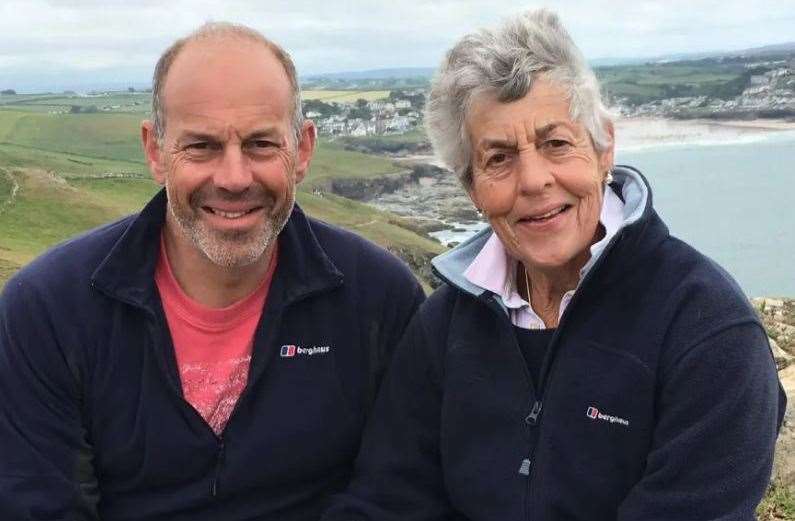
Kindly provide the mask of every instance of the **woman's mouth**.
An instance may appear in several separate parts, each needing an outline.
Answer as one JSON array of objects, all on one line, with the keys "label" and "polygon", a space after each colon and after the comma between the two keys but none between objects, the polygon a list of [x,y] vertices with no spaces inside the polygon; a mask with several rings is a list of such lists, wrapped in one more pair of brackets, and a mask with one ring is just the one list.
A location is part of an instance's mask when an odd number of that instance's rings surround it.
[{"label": "woman's mouth", "polygon": [[537,223],[542,223],[548,221],[570,209],[572,205],[568,204],[564,204],[560,206],[552,209],[543,213],[526,217],[520,220]]}]

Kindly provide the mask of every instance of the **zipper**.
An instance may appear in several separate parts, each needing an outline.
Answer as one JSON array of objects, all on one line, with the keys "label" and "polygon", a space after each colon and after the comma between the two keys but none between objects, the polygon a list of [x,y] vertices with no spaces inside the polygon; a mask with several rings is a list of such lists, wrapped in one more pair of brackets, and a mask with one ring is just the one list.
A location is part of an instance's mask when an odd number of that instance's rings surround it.
[{"label": "zipper", "polygon": [[223,439],[221,437],[219,444],[218,451],[216,457],[216,462],[214,474],[210,484],[210,494],[213,498],[217,497],[218,491],[218,486],[224,458],[225,454],[225,444]]},{"label": "zipper", "polygon": [[[532,428],[537,426],[543,407],[543,402],[540,400],[536,400],[533,405],[531,412],[525,418],[525,423]],[[529,456],[522,460],[518,473],[525,476],[530,476],[530,471],[532,464],[535,448],[534,446]]]},{"label": "zipper", "polygon": [[[531,428],[540,428],[541,414],[543,410],[543,400],[546,388],[553,375],[557,358],[557,346],[562,329],[575,306],[581,299],[583,291],[593,278],[593,273],[604,264],[605,260],[613,250],[624,234],[624,229],[620,229],[610,241],[594,265],[576,289],[574,295],[561,316],[557,329],[550,342],[542,367],[536,400],[524,422]],[[534,455],[540,440],[540,434],[528,457],[521,461],[519,474],[527,477],[525,504],[525,518],[530,519],[533,478],[532,468],[534,461]]]},{"label": "zipper", "polygon": [[531,426],[535,426],[538,422],[539,414],[540,416],[543,406],[543,402],[537,399],[534,403],[531,411],[525,419],[525,423]]},{"label": "zipper", "polygon": [[[170,382],[173,389],[182,403],[198,421],[218,442],[218,447],[214,472],[210,482],[209,492],[212,497],[217,497],[219,479],[225,454],[225,443],[222,436],[215,433],[211,427],[196,409],[186,400],[179,383],[174,381],[169,361],[161,358],[169,356],[164,353],[156,354],[156,363],[165,375],[166,381]],[[148,333],[154,345],[157,345],[160,341],[158,334],[162,335],[164,331],[169,331],[163,311],[159,313],[149,308],[129,300],[113,297],[141,311],[148,317],[147,324]],[[177,372],[177,378],[179,378],[178,370],[175,359],[172,359]],[[171,348],[174,354],[174,348],[172,339]]]},{"label": "zipper", "polygon": [[[521,366],[525,375],[526,380],[530,382],[530,386],[533,390],[534,400],[530,411],[524,420],[529,429],[537,428],[543,408],[543,388],[541,384],[543,377],[537,383],[533,380],[524,361]],[[483,302],[496,313],[509,329],[513,327],[508,317],[499,305],[494,296],[490,296]],[[519,475],[528,476],[528,483],[535,450],[534,447],[528,456],[521,461],[518,470]],[[547,366],[547,361],[552,355],[551,348],[557,336],[557,331],[550,342],[550,348],[547,353],[543,365]],[[522,359],[524,358],[521,352],[520,347],[513,334],[512,339],[517,355]]]}]

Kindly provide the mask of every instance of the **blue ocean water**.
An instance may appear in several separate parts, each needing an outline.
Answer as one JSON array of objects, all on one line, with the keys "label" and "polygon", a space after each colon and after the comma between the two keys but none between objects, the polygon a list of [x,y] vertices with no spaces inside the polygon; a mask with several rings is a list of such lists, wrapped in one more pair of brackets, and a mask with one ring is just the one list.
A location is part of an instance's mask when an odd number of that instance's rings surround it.
[{"label": "blue ocean water", "polygon": [[617,153],[616,163],[633,165],[643,172],[652,187],[654,206],[668,226],[672,234],[684,240],[715,260],[731,273],[749,296],[778,296],[795,297],[795,131],[770,133],[762,140],[694,146],[671,145]]}]

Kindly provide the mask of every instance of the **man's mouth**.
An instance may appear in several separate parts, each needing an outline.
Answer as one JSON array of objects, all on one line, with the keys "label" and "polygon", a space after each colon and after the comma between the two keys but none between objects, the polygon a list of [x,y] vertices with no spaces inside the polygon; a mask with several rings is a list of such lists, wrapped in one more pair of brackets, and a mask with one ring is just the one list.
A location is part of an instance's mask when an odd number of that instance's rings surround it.
[{"label": "man's mouth", "polygon": [[532,222],[543,222],[547,221],[564,212],[571,208],[571,204],[565,204],[560,206],[541,214],[526,217],[521,220]]},{"label": "man's mouth", "polygon": [[237,219],[256,211],[262,207],[253,207],[248,209],[236,211],[232,211],[222,210],[221,209],[208,206],[202,206],[203,210],[209,213],[228,219]]}]

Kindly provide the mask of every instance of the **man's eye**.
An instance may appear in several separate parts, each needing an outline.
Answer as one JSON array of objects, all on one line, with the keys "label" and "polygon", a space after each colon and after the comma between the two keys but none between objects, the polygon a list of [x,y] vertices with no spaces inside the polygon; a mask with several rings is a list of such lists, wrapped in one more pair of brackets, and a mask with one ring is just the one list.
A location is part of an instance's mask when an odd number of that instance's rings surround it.
[{"label": "man's eye", "polygon": [[197,142],[193,143],[189,143],[185,148],[191,151],[206,151],[214,148],[213,144],[206,142]]},{"label": "man's eye", "polygon": [[256,149],[265,149],[277,146],[274,142],[266,140],[254,140],[248,143],[248,147]]}]

